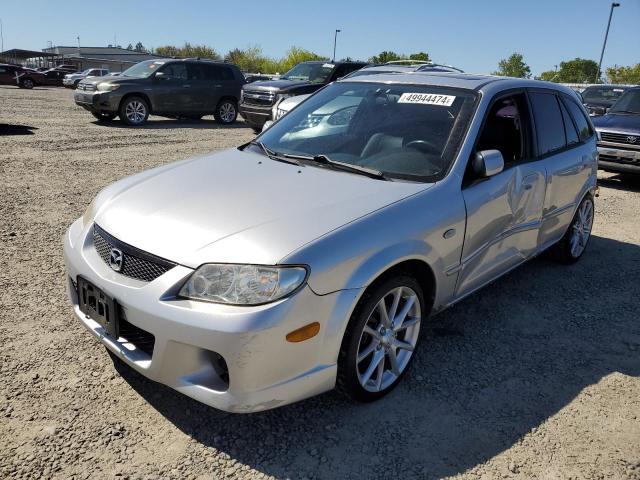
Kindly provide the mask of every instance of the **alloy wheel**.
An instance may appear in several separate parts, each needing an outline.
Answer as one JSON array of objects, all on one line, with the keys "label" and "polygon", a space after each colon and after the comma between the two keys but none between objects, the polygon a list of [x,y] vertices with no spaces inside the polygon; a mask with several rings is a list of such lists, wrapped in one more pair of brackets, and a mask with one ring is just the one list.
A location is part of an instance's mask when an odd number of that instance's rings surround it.
[{"label": "alloy wheel", "polygon": [[231,123],[234,119],[236,114],[236,110],[234,105],[230,102],[226,102],[221,105],[220,110],[220,117],[224,123]]},{"label": "alloy wheel", "polygon": [[590,236],[593,220],[593,201],[587,197],[580,206],[571,228],[572,232],[570,240],[570,249],[571,255],[575,258],[579,257],[585,249]]},{"label": "alloy wheel", "polygon": [[34,88],[33,87],[34,85],[32,80],[28,79],[26,79],[25,81],[24,79],[23,86],[28,89]]},{"label": "alloy wheel", "polygon": [[369,392],[378,392],[387,388],[395,382],[406,368],[408,364],[418,339],[421,317],[420,301],[415,291],[408,287],[397,287],[385,294],[379,301],[369,315],[358,344],[356,363],[357,376],[361,386]]},{"label": "alloy wheel", "polygon": [[145,118],[146,114],[146,107],[141,101],[133,100],[127,104],[125,110],[125,114],[127,118],[131,123],[138,124],[143,122]]}]

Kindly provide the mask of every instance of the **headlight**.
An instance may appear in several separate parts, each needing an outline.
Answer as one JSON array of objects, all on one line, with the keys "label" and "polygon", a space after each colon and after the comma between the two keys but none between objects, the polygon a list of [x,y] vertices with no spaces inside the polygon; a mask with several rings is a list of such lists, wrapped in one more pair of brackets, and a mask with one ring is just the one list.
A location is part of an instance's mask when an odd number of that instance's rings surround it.
[{"label": "headlight", "polygon": [[97,85],[97,89],[98,91],[107,92],[112,91],[116,89],[120,86],[119,84],[101,83]]},{"label": "headlight", "polygon": [[305,281],[308,271],[303,267],[275,267],[254,265],[206,264],[198,268],[188,279],[180,290],[179,296],[196,300],[237,305],[257,305],[272,302],[284,297],[296,291]]},{"label": "headlight", "polygon": [[294,94],[289,94],[286,93],[282,94],[277,94],[276,97],[276,101],[279,102],[287,98],[289,98],[295,96]]},{"label": "headlight", "polygon": [[241,88],[239,103],[243,103],[244,95],[244,90],[242,89]]}]

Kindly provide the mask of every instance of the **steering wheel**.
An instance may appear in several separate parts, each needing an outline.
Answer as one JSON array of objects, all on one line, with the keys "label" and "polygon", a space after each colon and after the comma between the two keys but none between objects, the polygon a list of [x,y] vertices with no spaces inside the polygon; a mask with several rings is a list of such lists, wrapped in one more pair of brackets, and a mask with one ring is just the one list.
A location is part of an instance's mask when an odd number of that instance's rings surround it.
[{"label": "steering wheel", "polygon": [[405,148],[412,148],[416,149],[425,153],[431,153],[439,156],[441,152],[439,148],[433,144],[425,140],[420,139],[411,141],[404,145]]}]

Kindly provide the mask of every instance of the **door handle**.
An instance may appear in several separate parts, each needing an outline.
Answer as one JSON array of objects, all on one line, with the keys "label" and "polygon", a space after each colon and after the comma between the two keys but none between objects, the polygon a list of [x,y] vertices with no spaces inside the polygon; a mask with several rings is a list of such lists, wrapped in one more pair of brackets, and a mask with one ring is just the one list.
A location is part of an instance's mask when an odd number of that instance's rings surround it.
[{"label": "door handle", "polygon": [[216,84],[212,86],[219,88],[223,86],[222,85],[218,84]]}]

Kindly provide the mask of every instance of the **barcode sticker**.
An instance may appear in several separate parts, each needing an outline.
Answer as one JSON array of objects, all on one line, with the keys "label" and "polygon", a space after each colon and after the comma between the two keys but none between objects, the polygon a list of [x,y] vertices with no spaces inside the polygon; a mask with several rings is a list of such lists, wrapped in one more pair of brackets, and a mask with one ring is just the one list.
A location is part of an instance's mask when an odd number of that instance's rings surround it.
[{"label": "barcode sticker", "polygon": [[456,97],[456,96],[427,93],[403,93],[397,103],[407,103],[443,106],[448,107],[452,105]]}]

